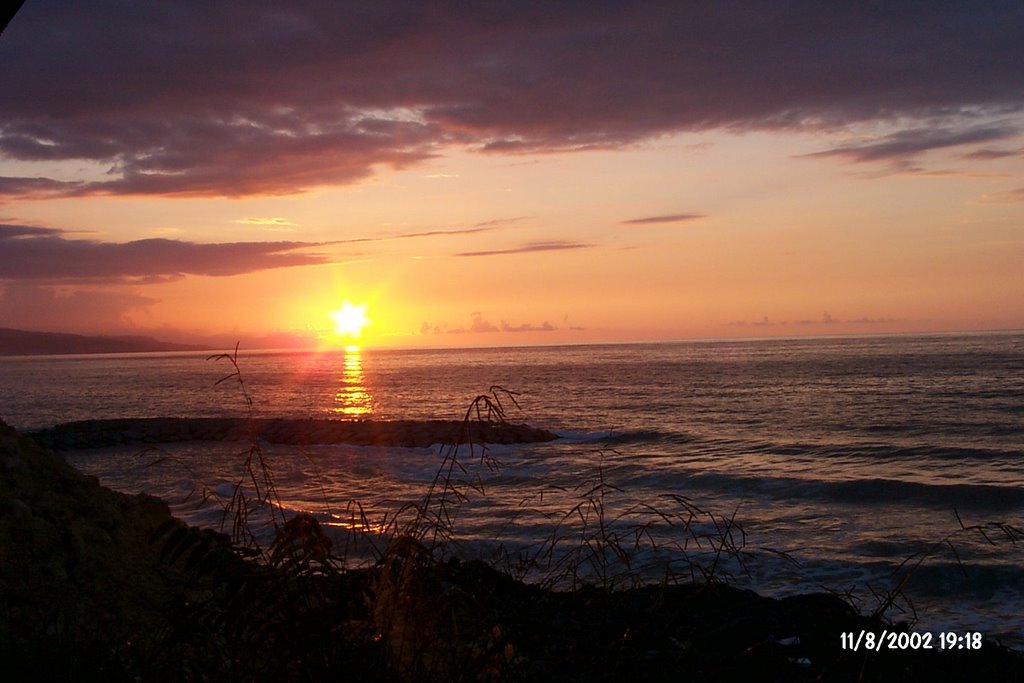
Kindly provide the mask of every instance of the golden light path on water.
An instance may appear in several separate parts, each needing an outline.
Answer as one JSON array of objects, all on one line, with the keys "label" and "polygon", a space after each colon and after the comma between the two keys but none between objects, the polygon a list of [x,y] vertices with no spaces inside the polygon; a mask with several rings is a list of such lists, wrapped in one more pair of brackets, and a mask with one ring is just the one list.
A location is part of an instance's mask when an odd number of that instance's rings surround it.
[{"label": "golden light path on water", "polygon": [[354,419],[370,417],[373,413],[373,397],[366,386],[363,373],[361,351],[358,346],[352,345],[345,348],[340,381],[340,386],[334,397],[334,407],[330,409],[333,414]]}]

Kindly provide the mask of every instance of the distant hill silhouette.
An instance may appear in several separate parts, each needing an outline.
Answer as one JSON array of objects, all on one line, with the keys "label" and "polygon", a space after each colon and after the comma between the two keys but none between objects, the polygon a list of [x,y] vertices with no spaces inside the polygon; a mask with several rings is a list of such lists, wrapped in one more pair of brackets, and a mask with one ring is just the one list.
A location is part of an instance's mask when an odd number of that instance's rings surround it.
[{"label": "distant hill silhouette", "polygon": [[161,341],[150,337],[138,336],[89,336],[64,333],[38,332],[4,328],[0,328],[0,355],[42,355],[65,354],[88,354],[208,350],[207,346],[174,343]]}]

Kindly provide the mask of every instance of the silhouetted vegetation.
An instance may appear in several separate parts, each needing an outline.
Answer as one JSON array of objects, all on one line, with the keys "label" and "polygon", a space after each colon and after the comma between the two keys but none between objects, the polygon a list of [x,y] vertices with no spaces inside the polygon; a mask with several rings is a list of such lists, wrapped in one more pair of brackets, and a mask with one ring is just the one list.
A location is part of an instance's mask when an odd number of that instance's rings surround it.
[{"label": "silhouetted vegetation", "polygon": [[[471,401],[454,442],[442,447],[441,466],[422,497],[372,524],[358,502],[346,506],[353,538],[372,562],[350,562],[347,547],[338,548],[311,514],[284,517],[270,462],[254,432],[240,456],[241,472],[222,504],[225,535],[194,529],[171,517],[160,500],[109,492],[3,425],[2,514],[0,518],[0,676],[3,680],[352,681],[883,680],[1022,680],[1023,657],[988,641],[980,651],[854,651],[842,648],[841,633],[905,631],[913,624],[887,622],[886,611],[902,597],[907,578],[880,596],[880,609],[863,616],[839,595],[820,593],[773,600],[731,586],[731,571],[743,571],[751,552],[735,514],[722,517],[677,494],[623,508],[615,502],[619,490],[598,465],[594,479],[568,491],[568,510],[540,512],[523,500],[523,514],[542,514],[553,531],[531,552],[505,550],[492,562],[461,558],[455,550],[460,509],[474,496],[486,495],[480,475],[501,466],[479,434],[504,422],[518,395],[499,386]],[[238,367],[237,350],[211,358],[229,362],[233,371],[221,381],[236,380],[250,412],[253,404]],[[1007,525],[963,526],[963,533],[999,534],[1015,543],[1021,532]],[[908,577],[924,557],[915,557],[902,567]],[[939,545],[956,553],[952,536]]]}]

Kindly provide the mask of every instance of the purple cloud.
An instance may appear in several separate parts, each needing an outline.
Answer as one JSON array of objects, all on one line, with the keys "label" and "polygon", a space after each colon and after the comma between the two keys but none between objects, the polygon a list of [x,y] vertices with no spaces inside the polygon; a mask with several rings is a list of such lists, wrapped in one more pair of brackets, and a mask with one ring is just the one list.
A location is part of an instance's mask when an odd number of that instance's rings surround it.
[{"label": "purple cloud", "polygon": [[1006,150],[982,148],[963,155],[964,159],[979,160],[985,161],[988,160],[994,160],[1011,157],[1024,156],[1024,149]]},{"label": "purple cloud", "polygon": [[54,228],[20,225],[4,224],[0,224],[0,241],[9,239],[18,238],[52,236],[63,234],[64,231]]},{"label": "purple cloud", "polygon": [[[16,177],[0,179],[0,194],[11,197],[98,194],[234,196],[299,192],[316,186],[352,183],[371,175],[375,165],[407,166],[439,154],[447,144],[503,152],[615,148],[664,133],[713,129],[804,129],[878,120],[922,121],[1020,111],[1024,101],[1024,4],[998,0],[974,7],[956,3],[822,3],[809,0],[698,3],[646,1],[513,4],[297,0],[284,6],[222,0],[199,3],[54,2],[25,4],[0,39],[0,157],[26,161],[84,160],[109,167],[109,177],[68,179]],[[915,128],[880,147],[832,151],[858,160],[932,147]]]},{"label": "purple cloud", "polygon": [[315,243],[293,242],[231,243],[205,244],[165,239],[147,239],[121,243],[113,243],[90,240],[66,239],[61,231],[50,228],[15,225],[0,225],[0,281],[30,281],[52,283],[149,283],[166,281],[188,275],[230,276],[272,268],[321,264],[330,262],[326,255],[299,251],[319,246]]},{"label": "purple cloud", "polygon": [[929,151],[982,142],[989,142],[1010,138],[1019,134],[1019,129],[1013,126],[998,126],[976,127],[959,130],[944,128],[922,128],[899,131],[878,140],[852,144],[806,155],[808,157],[844,157],[856,163],[889,161],[899,166],[907,166],[915,156]]},{"label": "purple cloud", "polygon": [[0,177],[0,198],[7,197],[37,198],[72,196],[81,192],[85,186],[85,183],[77,182],[60,181],[42,177]]}]

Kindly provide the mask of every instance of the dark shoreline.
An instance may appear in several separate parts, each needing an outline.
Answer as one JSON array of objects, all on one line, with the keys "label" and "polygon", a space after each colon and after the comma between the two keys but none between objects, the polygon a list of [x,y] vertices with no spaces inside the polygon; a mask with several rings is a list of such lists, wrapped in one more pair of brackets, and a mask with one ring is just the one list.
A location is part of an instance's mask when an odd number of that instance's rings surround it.
[{"label": "dark shoreline", "polygon": [[0,677],[4,680],[128,680],[591,681],[661,680],[884,681],[1024,681],[1024,655],[987,640],[980,650],[928,650],[844,650],[842,634],[905,632],[909,626],[859,614],[836,594],[812,593],[774,600],[715,581],[659,584],[615,591],[589,586],[559,592],[520,582],[480,561],[463,562],[431,552],[422,540],[396,536],[372,568],[348,569],[330,564],[330,544],[310,517],[299,515],[280,529],[268,562],[256,562],[220,534],[188,527],[171,516],[164,502],[146,495],[130,496],[110,491],[0,421]]},{"label": "dark shoreline", "polygon": [[144,336],[103,336],[53,332],[41,332],[4,328],[0,328],[0,355],[7,356],[89,355],[136,353],[203,352],[207,347],[202,345],[167,342]]},{"label": "dark shoreline", "polygon": [[89,420],[65,423],[26,434],[44,447],[59,451],[137,444],[166,443],[185,441],[239,441],[260,440],[268,443],[301,445],[318,444],[342,444],[380,446],[425,447],[442,444],[469,443],[513,444],[550,441],[559,438],[554,433],[522,424],[467,422],[456,420],[403,420],[393,421],[272,418],[181,418],[160,417]]}]

